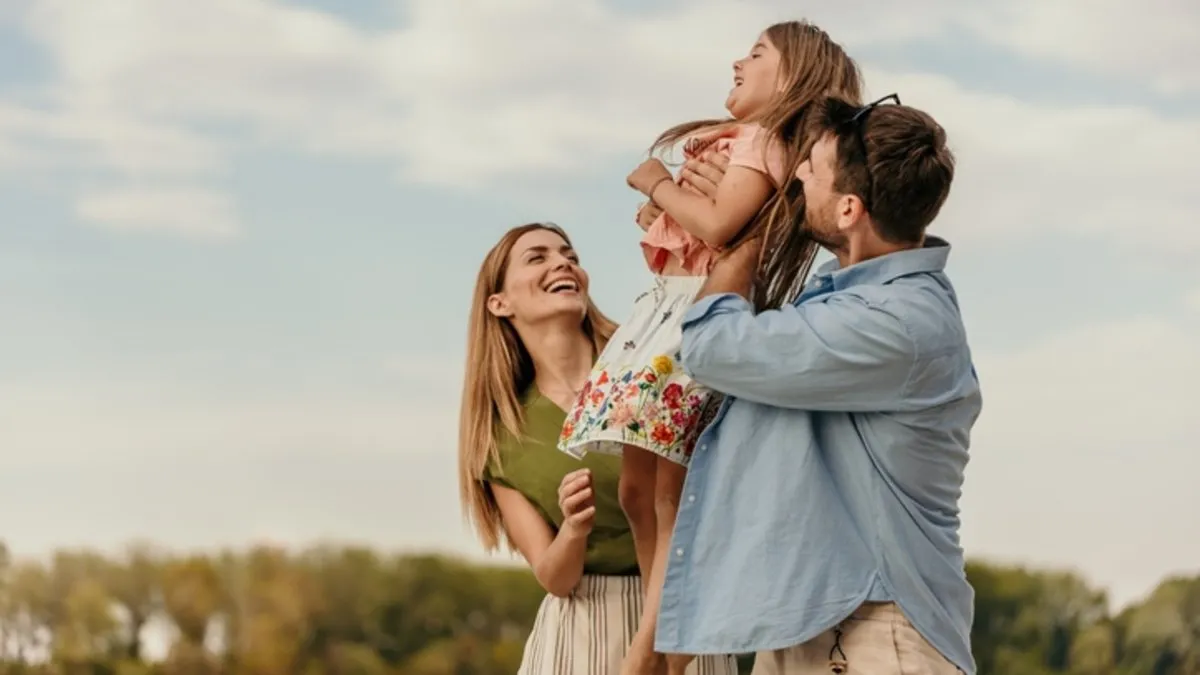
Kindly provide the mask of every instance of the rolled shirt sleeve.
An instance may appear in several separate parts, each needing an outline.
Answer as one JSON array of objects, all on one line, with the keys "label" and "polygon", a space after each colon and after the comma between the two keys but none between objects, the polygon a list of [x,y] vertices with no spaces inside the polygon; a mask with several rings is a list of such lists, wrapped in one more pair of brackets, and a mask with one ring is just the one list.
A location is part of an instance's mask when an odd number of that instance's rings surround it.
[{"label": "rolled shirt sleeve", "polygon": [[845,292],[756,314],[748,300],[734,294],[713,295],[699,301],[686,313],[682,326],[681,361],[686,372],[699,383],[727,395],[772,406],[819,411],[883,412],[904,406],[902,393],[908,385],[916,360],[915,344],[904,322],[885,307]]}]

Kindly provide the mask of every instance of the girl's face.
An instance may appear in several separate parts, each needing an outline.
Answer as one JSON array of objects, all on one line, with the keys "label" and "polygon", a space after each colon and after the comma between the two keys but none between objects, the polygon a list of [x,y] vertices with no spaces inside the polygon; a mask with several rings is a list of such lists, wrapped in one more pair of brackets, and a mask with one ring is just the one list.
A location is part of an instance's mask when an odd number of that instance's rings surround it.
[{"label": "girl's face", "polygon": [[725,105],[731,116],[737,119],[745,119],[763,110],[779,90],[779,74],[781,55],[779,51],[763,32],[759,37],[747,56],[733,63],[734,85],[727,98]]}]

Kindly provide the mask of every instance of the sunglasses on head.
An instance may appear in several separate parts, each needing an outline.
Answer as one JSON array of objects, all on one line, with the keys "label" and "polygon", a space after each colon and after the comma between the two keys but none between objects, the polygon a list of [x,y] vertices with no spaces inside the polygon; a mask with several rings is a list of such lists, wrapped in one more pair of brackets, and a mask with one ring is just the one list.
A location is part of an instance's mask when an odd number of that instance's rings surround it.
[{"label": "sunglasses on head", "polygon": [[867,211],[870,212],[871,200],[874,193],[874,180],[868,159],[869,157],[863,133],[863,128],[867,115],[878,106],[891,100],[897,105],[902,105],[898,94],[892,93],[863,106],[853,109],[853,111],[844,122],[838,125],[839,131],[852,133],[857,140],[861,156],[861,161],[867,176],[867,195],[859,195]]}]

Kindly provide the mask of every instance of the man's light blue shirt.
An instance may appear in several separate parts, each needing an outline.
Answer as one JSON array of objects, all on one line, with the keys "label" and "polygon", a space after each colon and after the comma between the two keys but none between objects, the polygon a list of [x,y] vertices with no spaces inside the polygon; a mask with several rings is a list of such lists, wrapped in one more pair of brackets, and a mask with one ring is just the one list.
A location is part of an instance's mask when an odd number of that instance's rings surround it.
[{"label": "man's light blue shirt", "polygon": [[865,601],[895,602],[919,632],[950,661],[970,675],[976,672],[969,641],[974,593],[965,576],[958,503],[968,456],[969,433],[981,410],[981,397],[955,292],[944,271],[950,248],[946,242],[930,237],[925,247],[891,254],[839,269],[836,260],[820,269],[794,304],[755,315],[748,301],[731,293],[703,298],[690,309],[683,322],[682,363],[693,379],[727,395],[716,417],[699,439],[685,484],[673,539],[657,630],[656,650],[670,654],[746,653],[797,646],[836,626]]}]

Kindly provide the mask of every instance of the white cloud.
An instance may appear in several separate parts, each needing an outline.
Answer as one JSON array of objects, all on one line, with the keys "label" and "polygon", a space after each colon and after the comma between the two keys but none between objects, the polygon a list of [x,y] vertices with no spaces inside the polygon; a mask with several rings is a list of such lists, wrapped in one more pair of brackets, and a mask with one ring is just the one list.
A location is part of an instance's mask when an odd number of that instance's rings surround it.
[{"label": "white cloud", "polygon": [[113,461],[143,461],[162,457],[163,452],[206,458],[251,456],[260,457],[296,453],[350,453],[392,455],[454,448],[457,410],[456,388],[425,387],[425,396],[415,398],[401,386],[382,394],[363,391],[308,390],[293,385],[286,393],[249,394],[241,390],[248,386],[232,380],[224,385],[150,374],[101,377],[94,374],[76,381],[54,378],[11,380],[0,385],[0,447],[12,451],[0,454],[0,467],[42,464],[69,465],[88,457],[104,457]]},{"label": "white cloud", "polygon": [[[721,113],[720,101],[729,79],[729,64],[763,26],[796,10],[781,3],[701,2],[655,15],[627,15],[594,0],[566,3],[536,0],[473,3],[470,10],[441,0],[416,0],[408,5],[407,25],[388,31],[363,32],[331,15],[262,1],[224,0],[202,3],[131,0],[99,4],[40,0],[30,14],[29,27],[54,55],[60,77],[50,92],[51,110],[0,108],[0,149],[12,156],[13,138],[32,136],[75,145],[77,160],[100,162],[134,179],[163,174],[201,176],[229,162],[227,144],[264,145],[391,161],[404,180],[476,188],[505,179],[587,169],[614,156],[637,155],[662,128],[682,120]],[[906,101],[927,108],[948,126],[960,158],[959,181],[943,222],[1005,238],[1051,227],[1117,237],[1138,225],[1137,241],[1170,242],[1173,249],[1194,252],[1200,237],[1189,224],[1200,204],[1188,183],[1187,158],[1200,154],[1200,116],[1170,119],[1143,107],[1080,107],[1022,102],[1007,96],[970,90],[942,76],[884,71],[866,65],[872,91],[899,90]],[[1188,9],[1176,2],[1169,20],[1117,3],[1067,9],[1026,2],[998,10],[930,0],[921,16],[892,4],[814,9],[811,17],[845,44],[896,44],[937,37],[952,28],[980,31],[1003,44],[1057,58],[1045,44],[1105,67],[1128,63],[1110,47],[1142,44],[1140,27],[1170,20],[1185,26]],[[158,225],[184,232],[196,229],[181,213],[166,221],[129,208],[107,210],[132,228]],[[1171,64],[1185,47],[1171,33],[1163,38]],[[1134,36],[1123,42],[1110,35],[1112,25]]]},{"label": "white cloud", "polygon": [[47,110],[34,106],[21,106],[0,101],[0,142],[10,148],[8,160],[0,156],[0,166],[14,167],[19,159],[21,169],[71,167],[111,169],[131,176],[182,175],[204,175],[219,167],[221,155],[220,144],[217,140],[184,128],[138,121],[119,112],[69,109]]},{"label": "white cloud", "polygon": [[1115,601],[1123,603],[1150,589],[1167,570],[1192,570],[1200,556],[1200,542],[1192,535],[1200,525],[1200,496],[1192,484],[1200,469],[1200,456],[1194,450],[1200,427],[1194,412],[1195,383],[1200,380],[1200,346],[1194,338],[1199,324],[1148,317],[1076,328],[1014,353],[976,355],[984,393],[984,412],[976,428],[964,499],[964,541],[968,553],[1080,568],[1112,590]]},{"label": "white cloud", "polygon": [[1147,83],[1160,92],[1170,94],[1200,90],[1200,72],[1194,64],[1200,63],[1200,5],[1190,0],[1152,0],[1134,3],[1117,0],[1005,0],[975,7],[966,15],[971,32],[1034,59],[1049,59],[1096,73],[1121,77]]},{"label": "white cloud", "polygon": [[226,239],[239,234],[239,227],[232,203],[226,195],[215,191],[190,188],[123,188],[84,194],[77,203],[76,213],[82,219],[110,229],[128,232],[145,231],[166,231],[194,238],[213,239]]},{"label": "white cloud", "polygon": [[1189,158],[1200,152],[1200,115],[1182,119],[1165,117],[1141,106],[1079,107],[1024,102],[1007,95],[972,91],[943,76],[871,70],[866,71],[867,84],[874,93],[900,92],[903,102],[927,110],[945,126],[958,161],[955,185],[940,223],[955,228],[955,236],[987,235],[1006,238],[1053,230],[1129,239],[1130,244],[1170,255],[1189,255],[1200,249],[1200,231],[1193,226],[1200,209],[1200,200],[1188,169]]},{"label": "white cloud", "polygon": [[[239,231],[235,204],[210,186],[240,151],[265,147],[384,160],[405,180],[473,188],[516,177],[585,170],[618,156],[635,156],[664,126],[719,112],[731,62],[764,24],[797,11],[793,3],[699,2],[658,14],[624,15],[596,0],[481,0],[471,3],[412,0],[402,28],[363,31],[330,15],[259,0],[113,0],[103,3],[31,0],[27,26],[53,57],[57,78],[33,99],[0,101],[0,168],[105,170],[111,189],[77,194],[79,216],[117,230],[164,230],[191,236],[229,236]],[[298,541],[323,531],[422,543],[454,528],[453,451],[462,353],[421,360],[405,355],[384,362],[389,393],[330,391],[274,381],[276,393],[247,394],[233,381],[220,391],[198,391],[185,377],[79,376],[79,381],[0,382],[0,437],[2,476],[36,464],[67,470],[91,456],[139,467],[154,457],[230,460],[191,491],[185,527],[145,503],[167,503],[182,487],[124,481],[131,505],[109,502],[112,484],[76,474],[77,484],[96,493],[73,504],[39,487],[44,503],[10,493],[11,505],[50,515],[27,523],[27,540],[117,539],[148,533],[182,543],[285,531]],[[979,355],[986,396],[967,487],[965,537],[970,551],[1085,567],[1124,598],[1146,589],[1166,568],[1193,565],[1196,558],[1195,438],[1200,432],[1189,407],[1200,371],[1194,314],[1170,321],[1148,318],[1082,328],[1016,353]],[[1100,107],[1026,102],[931,74],[903,73],[866,63],[869,88],[927,109],[946,125],[960,160],[959,179],[942,222],[958,236],[1027,237],[1057,229],[1125,239],[1185,262],[1200,247],[1189,161],[1200,153],[1200,115],[1168,117],[1141,105]],[[1196,43],[1179,39],[1196,9],[1179,1],[1161,16],[1134,5],[1028,2],[981,5],[930,0],[919,3],[840,2],[813,9],[812,18],[849,46],[935,40],[953,28],[1029,55],[1120,76],[1146,74],[1164,90],[1195,86]],[[279,482],[266,469],[245,480],[238,468],[282,454],[349,454],[356,473],[333,476],[333,460]],[[78,503],[97,504],[103,515],[69,532],[53,524],[78,522]],[[360,487],[392,470],[408,473],[409,484]],[[363,458],[399,455],[413,460],[362,469]],[[213,507],[212,493],[237,495]],[[430,363],[455,364],[452,377]],[[431,513],[429,521],[397,515]],[[1188,299],[1200,311],[1200,290]]]}]

